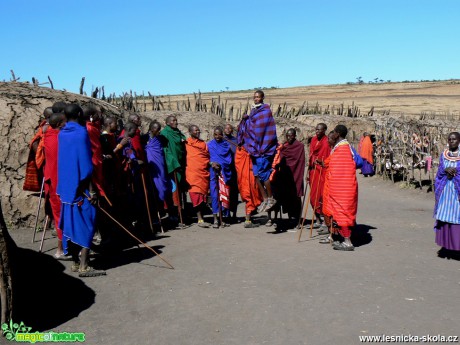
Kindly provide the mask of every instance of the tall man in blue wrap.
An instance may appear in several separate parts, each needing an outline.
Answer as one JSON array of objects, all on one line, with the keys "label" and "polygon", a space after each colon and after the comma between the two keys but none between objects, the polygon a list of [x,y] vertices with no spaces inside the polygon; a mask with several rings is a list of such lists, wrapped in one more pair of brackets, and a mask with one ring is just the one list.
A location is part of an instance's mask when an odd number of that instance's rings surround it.
[{"label": "tall man in blue wrap", "polygon": [[[217,218],[220,210],[223,216],[228,218],[230,214],[230,183],[232,180],[232,169],[233,157],[231,148],[229,143],[223,139],[223,127],[216,127],[213,134],[214,139],[208,142],[208,149],[210,156],[210,164],[212,169],[210,171],[210,188],[212,203],[212,210],[214,217],[214,228],[218,228],[219,226]],[[221,223],[222,227],[228,225],[225,223]]]},{"label": "tall man in blue wrap", "polygon": [[65,254],[70,253],[73,263],[71,268],[72,272],[79,272],[80,277],[100,275],[104,273],[96,271],[88,265],[90,247],[95,229],[96,210],[93,204],[97,203],[97,198],[91,182],[91,178],[93,170],[91,145],[86,128],[78,124],[83,114],[81,107],[75,104],[66,105],[64,110],[67,122],[60,132],[58,138],[58,178],[57,193],[61,200],[61,210],[60,227],[63,231],[63,248]]},{"label": "tall man in blue wrap", "polygon": [[229,181],[230,193],[230,211],[232,214],[232,221],[236,223],[236,216],[238,204],[238,199],[239,193],[237,179],[237,174],[235,164],[235,156],[238,145],[238,138],[233,135],[234,131],[233,126],[229,123],[224,126],[224,134],[223,139],[228,142],[229,145],[232,152],[232,166],[231,164],[232,176],[230,183]]},{"label": "tall man in blue wrap", "polygon": [[276,201],[273,197],[270,181],[269,179],[272,171],[272,163],[276,152],[277,142],[276,125],[269,105],[263,103],[264,99],[264,92],[258,89],[254,94],[254,103],[249,115],[244,115],[237,132],[242,134],[243,144],[250,156],[252,161],[253,171],[257,184],[264,200],[260,207],[260,212],[271,210],[276,203]]},{"label": "tall man in blue wrap", "polygon": [[157,121],[151,121],[149,128],[149,139],[145,147],[149,171],[157,194],[156,198],[161,201],[163,205],[158,204],[157,207],[163,208],[162,207],[171,197],[171,189],[172,191],[171,181],[168,177],[164,151],[164,144],[161,140],[160,132],[161,130],[161,124]]}]

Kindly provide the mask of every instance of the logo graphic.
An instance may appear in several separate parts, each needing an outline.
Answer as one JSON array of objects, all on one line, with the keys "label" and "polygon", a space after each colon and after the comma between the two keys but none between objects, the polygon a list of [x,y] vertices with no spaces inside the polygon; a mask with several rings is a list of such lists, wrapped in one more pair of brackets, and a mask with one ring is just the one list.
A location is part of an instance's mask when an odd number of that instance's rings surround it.
[{"label": "logo graphic", "polygon": [[39,342],[85,342],[85,333],[52,332],[52,331],[43,333],[39,332],[31,332],[32,328],[25,326],[23,322],[19,323],[14,323],[11,319],[9,323],[4,323],[2,326],[2,332],[6,339],[10,341],[34,343]]}]

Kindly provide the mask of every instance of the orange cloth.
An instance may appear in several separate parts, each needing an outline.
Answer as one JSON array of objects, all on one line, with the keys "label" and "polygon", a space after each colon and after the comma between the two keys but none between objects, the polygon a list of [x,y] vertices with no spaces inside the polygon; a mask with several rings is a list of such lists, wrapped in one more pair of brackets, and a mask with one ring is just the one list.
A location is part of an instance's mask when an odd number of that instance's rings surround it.
[{"label": "orange cloth", "polygon": [[91,146],[92,156],[93,171],[92,176],[92,182],[97,190],[100,196],[104,197],[106,194],[103,188],[103,167],[102,148],[100,140],[100,131],[96,124],[88,121],[86,125]]},{"label": "orange cloth", "polygon": [[[42,175],[42,171],[40,171],[44,161],[44,155],[42,147],[39,154],[38,146],[35,153],[33,149],[33,144],[37,141],[39,141],[39,146],[42,141],[43,133],[43,127],[46,123],[45,119],[39,126],[39,128],[37,132],[32,139],[29,144],[29,154],[27,163],[26,168],[25,179],[23,187],[23,190],[27,191],[38,192],[41,190]],[[37,162],[41,164],[38,166]]]},{"label": "orange cloth", "polygon": [[206,143],[200,139],[191,138],[186,139],[186,181],[189,186],[189,192],[198,193],[208,195],[210,174],[209,169],[210,157]]},{"label": "orange cloth", "polygon": [[238,187],[241,197],[242,201],[246,202],[246,215],[250,214],[252,211],[256,210],[258,206],[262,203],[263,199],[259,189],[256,182],[253,172],[252,166],[252,162],[249,154],[243,147],[239,147],[236,151],[235,156],[235,166],[237,173],[237,179]]},{"label": "orange cloth", "polygon": [[358,186],[356,176],[356,167],[353,159],[348,141],[344,140],[336,145],[331,154],[327,174],[329,194],[327,207],[331,212],[334,219],[340,227],[354,226],[356,222],[356,218],[358,197]]},{"label": "orange cloth", "polygon": [[274,182],[276,178],[277,168],[281,162],[281,151],[283,147],[283,144],[280,144],[276,149],[276,150],[272,165],[272,171],[269,178],[270,182],[272,183]]},{"label": "orange cloth", "polygon": [[44,133],[42,131],[42,136],[38,144],[37,149],[35,156],[35,161],[38,169],[42,169],[45,163],[44,143],[43,136]]},{"label": "orange cloth", "polygon": [[369,136],[365,136],[367,137],[364,137],[362,142],[360,145],[360,150],[359,155],[364,159],[371,164],[373,164],[373,146],[371,140]]}]

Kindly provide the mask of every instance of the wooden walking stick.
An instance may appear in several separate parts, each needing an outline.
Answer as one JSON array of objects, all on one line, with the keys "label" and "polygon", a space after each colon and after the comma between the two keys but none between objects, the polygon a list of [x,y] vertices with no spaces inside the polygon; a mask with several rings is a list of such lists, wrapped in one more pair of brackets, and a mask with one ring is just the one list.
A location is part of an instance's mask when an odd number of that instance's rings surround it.
[{"label": "wooden walking stick", "polygon": [[[304,213],[302,218],[301,225],[298,238],[298,242],[300,242],[301,237],[303,230],[304,224],[306,217],[310,201],[311,193],[311,187],[310,190],[309,190],[306,204]],[[300,221],[299,222],[300,224]]]},{"label": "wooden walking stick", "polygon": [[[316,191],[317,191],[316,195],[315,200],[313,211],[313,214],[311,222],[310,233],[310,238],[312,237],[313,225],[315,219],[316,213],[317,202],[318,200],[319,191],[318,191],[321,178],[321,173],[319,173],[319,179],[318,177],[317,187]],[[322,166],[318,166],[321,167],[322,170]]]},{"label": "wooden walking stick", "polygon": [[110,207],[114,207],[113,206],[108,197],[106,196],[108,195],[104,195],[105,200],[106,200]]},{"label": "wooden walking stick", "polygon": [[305,204],[305,201],[307,197],[307,193],[308,185],[310,184],[306,183],[306,185],[304,189],[304,196],[302,202],[302,204],[299,215],[299,221],[297,227],[298,228],[300,228],[302,219],[302,215]]},{"label": "wooden walking stick", "polygon": [[221,227],[225,227],[223,226],[222,211],[222,204],[220,198],[220,189],[219,180],[219,176],[217,176],[217,181],[218,199],[219,213],[220,225]]},{"label": "wooden walking stick", "polygon": [[[158,191],[158,190],[154,184],[153,187],[153,197],[155,205],[157,211],[157,215],[161,230],[162,234],[164,234],[164,230],[161,219],[159,208],[159,203],[157,197],[157,193],[156,195],[155,190]],[[152,181],[150,177],[149,181]]]},{"label": "wooden walking stick", "polygon": [[46,230],[48,226],[49,221],[49,217],[48,214],[45,218],[43,229],[43,233],[41,238],[40,249],[39,247],[39,252],[42,252],[43,245],[45,236]]},{"label": "wooden walking stick", "polygon": [[38,209],[37,207],[36,218],[32,242],[33,244],[35,241],[35,235],[36,235],[39,218],[39,216],[42,200],[44,189],[45,178],[43,176],[41,187],[39,198]]},{"label": "wooden walking stick", "polygon": [[154,230],[151,216],[149,203],[148,198],[148,194],[146,186],[145,178],[144,173],[142,170],[140,173],[141,175],[143,187],[145,199],[148,216],[150,227],[153,234],[154,232]]},{"label": "wooden walking stick", "polygon": [[[310,188],[308,199],[305,212],[304,211],[304,216],[302,222],[301,227],[298,238],[298,242],[300,242],[301,237],[303,230],[304,224],[306,217],[309,204],[311,198],[311,194],[312,188]],[[314,171],[313,176],[315,176],[318,174],[314,174],[316,173],[318,169],[315,168],[315,172]],[[314,213],[315,209],[313,209],[313,216],[314,218]]]},{"label": "wooden walking stick", "polygon": [[[113,217],[103,208],[99,205],[96,207],[100,210],[115,223],[122,229],[146,248],[153,252],[156,255],[163,261],[172,269],[174,269],[174,267],[166,260],[162,257],[152,248],[138,238],[127,229],[118,221]],[[89,200],[90,200],[89,196],[84,193],[83,193],[85,197]]]},{"label": "wooden walking stick", "polygon": [[182,208],[181,197],[182,197],[178,182],[177,175],[176,171],[174,171],[174,176],[176,187],[176,191],[178,195],[178,209],[180,218],[180,222],[179,227],[185,227],[185,224],[183,223],[182,212]]}]

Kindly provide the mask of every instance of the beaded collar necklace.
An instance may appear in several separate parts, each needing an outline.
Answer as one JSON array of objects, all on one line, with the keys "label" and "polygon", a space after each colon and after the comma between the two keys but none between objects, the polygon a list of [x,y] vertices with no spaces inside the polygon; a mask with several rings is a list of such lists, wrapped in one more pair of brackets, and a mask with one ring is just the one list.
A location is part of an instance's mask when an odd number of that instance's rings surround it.
[{"label": "beaded collar necklace", "polygon": [[448,149],[446,149],[443,154],[444,158],[450,161],[460,161],[460,150],[457,149],[456,151],[451,151]]}]

